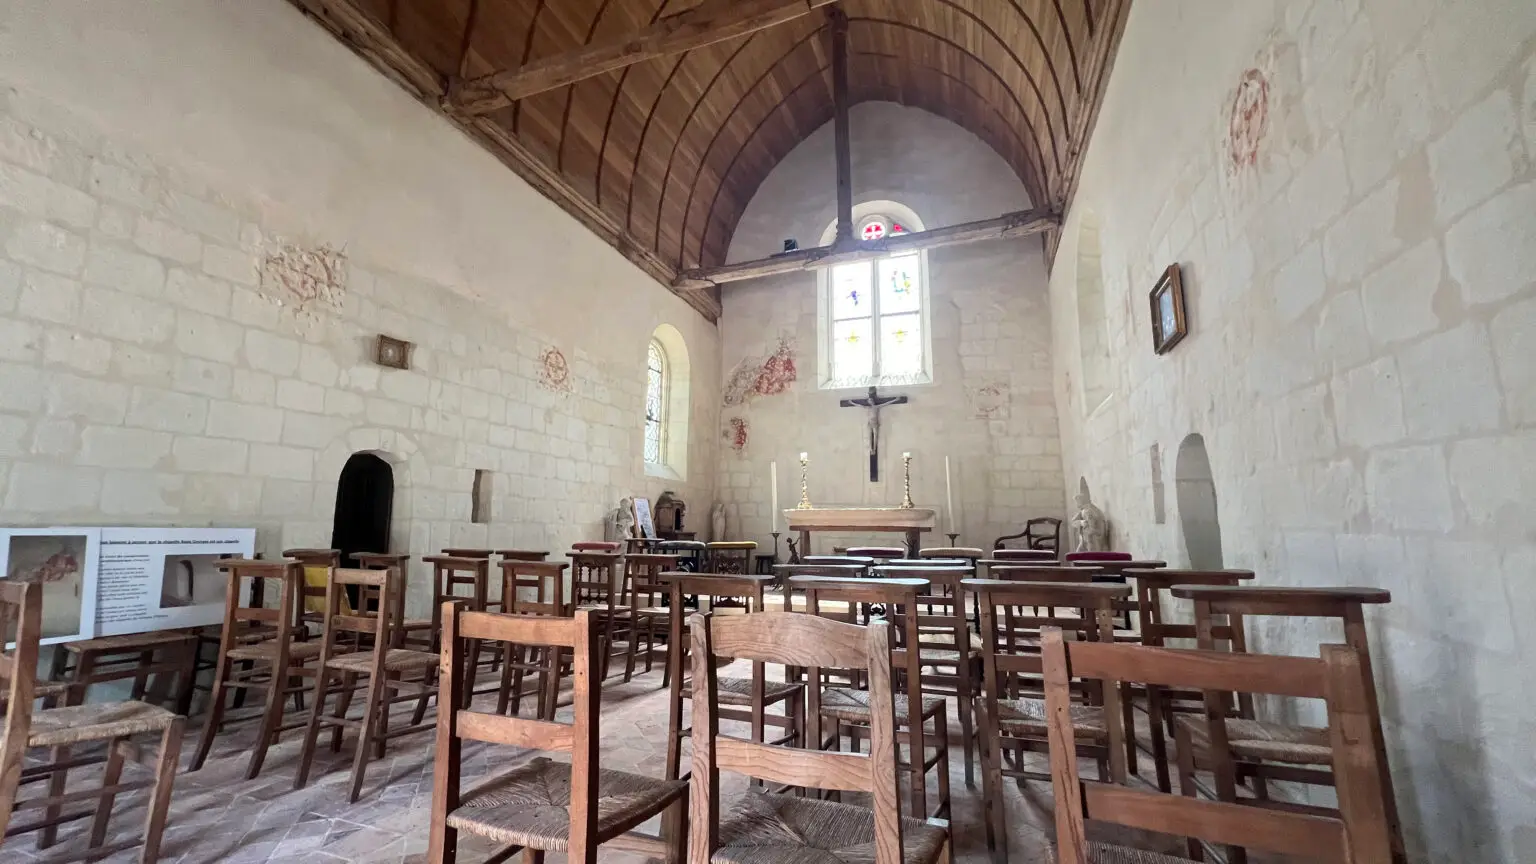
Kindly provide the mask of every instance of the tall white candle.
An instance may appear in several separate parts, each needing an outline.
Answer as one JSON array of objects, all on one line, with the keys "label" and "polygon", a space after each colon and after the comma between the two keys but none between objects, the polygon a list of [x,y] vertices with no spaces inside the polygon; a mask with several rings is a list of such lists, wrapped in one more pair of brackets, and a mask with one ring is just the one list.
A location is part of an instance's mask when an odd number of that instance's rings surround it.
[{"label": "tall white candle", "polygon": [[945,461],[945,475],[947,508],[949,520],[949,533],[956,533],[955,528],[956,524],[955,509],[950,464],[950,458],[946,454]]},{"label": "tall white candle", "polygon": [[777,519],[779,515],[779,510],[777,480],[777,470],[776,461],[770,461],[770,470],[771,507],[770,516],[770,533],[777,531]]}]

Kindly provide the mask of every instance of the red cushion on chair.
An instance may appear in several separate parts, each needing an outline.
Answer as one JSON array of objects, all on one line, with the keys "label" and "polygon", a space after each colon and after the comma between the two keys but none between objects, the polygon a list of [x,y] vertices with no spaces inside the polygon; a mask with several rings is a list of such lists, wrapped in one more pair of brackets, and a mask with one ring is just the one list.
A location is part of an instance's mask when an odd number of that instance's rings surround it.
[{"label": "red cushion on chair", "polygon": [[1134,560],[1130,553],[1120,552],[1096,552],[1089,551],[1068,553],[1064,559],[1069,562],[1084,561],[1127,561]]}]

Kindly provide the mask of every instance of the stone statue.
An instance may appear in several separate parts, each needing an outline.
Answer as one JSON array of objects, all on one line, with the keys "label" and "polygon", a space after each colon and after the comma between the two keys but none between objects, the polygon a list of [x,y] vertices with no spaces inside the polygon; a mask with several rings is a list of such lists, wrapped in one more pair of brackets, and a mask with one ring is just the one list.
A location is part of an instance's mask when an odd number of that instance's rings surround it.
[{"label": "stone statue", "polygon": [[1109,551],[1109,527],[1108,522],[1102,510],[1092,502],[1085,477],[1080,483],[1080,491],[1075,497],[1076,511],[1070,521],[1075,537],[1074,552],[1092,551]]},{"label": "stone statue", "polygon": [[713,506],[711,512],[711,525],[712,531],[711,538],[715,541],[724,541],[726,538],[726,509],[723,503],[716,502]]},{"label": "stone statue", "polygon": [[621,498],[618,508],[612,512],[613,536],[606,539],[621,542],[633,536],[635,531],[634,500],[630,497]]}]

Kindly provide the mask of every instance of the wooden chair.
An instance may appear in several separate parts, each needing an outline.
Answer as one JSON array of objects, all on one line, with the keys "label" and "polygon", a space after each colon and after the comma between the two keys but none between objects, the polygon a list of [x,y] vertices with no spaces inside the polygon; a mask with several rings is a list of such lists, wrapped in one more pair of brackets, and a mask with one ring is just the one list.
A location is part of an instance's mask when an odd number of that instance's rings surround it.
[{"label": "wooden chair", "polygon": [[[398,578],[397,587],[391,594],[394,607],[392,614],[394,647],[429,652],[434,652],[436,639],[431,618],[413,619],[406,617],[406,604],[409,583],[410,555],[387,553],[360,553],[353,555],[360,569],[373,570],[395,570]],[[377,587],[362,585],[356,587],[366,599],[360,609],[372,612],[379,600]]]},{"label": "wooden chair", "polygon": [[[329,572],[341,566],[341,551],[336,549],[293,548],[281,551],[283,558],[298,561],[303,568],[302,598],[297,611],[301,622],[312,623],[323,628],[323,613]],[[307,638],[307,631],[302,628],[300,638]]]},{"label": "wooden chair", "polygon": [[[355,729],[357,736],[349,801],[355,803],[359,797],[370,748],[376,758],[383,758],[387,740],[435,728],[432,724],[423,724],[428,698],[436,692],[431,680],[440,662],[436,654],[395,647],[398,626],[395,596],[402,580],[396,569],[379,570],[333,569],[327,590],[325,621],[311,707],[294,786],[297,790],[306,786],[321,725],[332,728],[331,751],[339,752],[344,729]],[[378,593],[377,609],[371,614],[347,612],[341,600],[348,585],[372,589]],[[388,725],[391,705],[412,699],[418,703],[410,726],[391,730]],[[371,649],[338,654],[337,636],[341,633],[372,635]],[[360,719],[348,719],[347,712],[360,675],[368,677]],[[326,715],[325,707],[335,679],[341,680],[333,715]],[[405,681],[399,676],[419,672],[421,681]]]},{"label": "wooden chair", "polygon": [[921,559],[965,559],[971,562],[987,557],[984,549],[972,547],[932,547],[919,550],[917,557]]},{"label": "wooden chair", "polygon": [[[789,583],[806,595],[806,613],[857,624],[858,607],[879,604],[887,608],[886,619],[894,624],[892,649],[899,652],[900,663],[893,662],[897,685],[893,685],[898,745],[904,736],[908,751],[907,760],[898,767],[909,773],[910,815],[928,816],[926,781],[928,772],[936,770],[940,800],[931,815],[948,819],[950,806],[947,710],[943,698],[923,696],[920,651],[920,622],[915,608],[919,597],[929,593],[929,584],[925,579],[907,578],[838,579],[818,576],[794,576]],[[845,725],[858,753],[857,729],[870,727],[871,691],[857,686],[823,686],[823,679],[810,678],[807,695],[807,734],[816,749],[842,751],[841,740]],[[833,721],[833,733],[830,740],[821,735],[821,720]],[[828,599],[837,603],[832,610],[823,605]],[[935,755],[930,759],[926,753],[931,743]],[[925,728],[932,722],[932,734]]]},{"label": "wooden chair", "polygon": [[[567,619],[472,612],[450,603],[440,611],[445,628],[441,667],[447,706],[463,703],[460,678],[452,673],[464,661],[458,655],[464,645],[494,641],[572,651],[574,684],[573,723],[568,725],[466,710],[439,710],[428,855],[431,864],[455,864],[459,834],[469,832],[507,845],[488,860],[503,861],[522,848],[527,862],[541,862],[545,851],[564,852],[570,862],[596,862],[599,845],[618,840],[624,847],[675,864],[682,863],[687,799],[687,781],[657,779],[598,767],[600,698],[599,673],[600,621],[586,609]],[[572,754],[570,763],[537,757],[464,793],[460,777],[465,740]],[[632,829],[664,811],[664,837],[637,834]]]},{"label": "wooden chair", "polygon": [[[744,601],[746,614],[762,614],[764,607],[764,590],[774,577],[751,575],[730,576],[677,572],[661,574],[658,578],[669,588],[669,636],[668,640],[669,734],[665,777],[670,780],[680,777],[681,743],[691,733],[683,724],[683,701],[692,698],[693,682],[685,675],[689,645],[686,639],[686,601],[691,598],[714,600],[722,598]],[[785,734],[771,743],[800,742],[805,726],[804,685],[790,681],[766,681],[763,667],[755,664],[751,678],[721,678],[717,700],[727,705],[722,717],[751,723],[753,740],[764,741],[766,726],[784,728]],[[768,715],[767,708],[783,705],[781,716]]]},{"label": "wooden chair", "polygon": [[[1364,682],[1364,716],[1360,732],[1374,751],[1394,860],[1405,860],[1400,823],[1386,754],[1367,632],[1363,616],[1363,605],[1390,603],[1390,592],[1373,588],[1318,588],[1208,585],[1176,585],[1170,590],[1174,597],[1194,601],[1198,647],[1208,650],[1216,648],[1222,634],[1215,628],[1227,622],[1234,636],[1244,631],[1238,620],[1245,616],[1334,619],[1341,623],[1345,642],[1356,653]],[[1213,713],[1228,714],[1232,708],[1229,693],[1205,693],[1206,724],[1183,716],[1175,724],[1181,771],[1193,785],[1195,767],[1208,762],[1212,767],[1219,801],[1235,802],[1238,773],[1254,779],[1254,793],[1260,802],[1268,801],[1268,780],[1327,786],[1337,785],[1337,775],[1321,769],[1337,761],[1337,743],[1324,728],[1243,718],[1224,720],[1225,746],[1215,736],[1209,720]],[[1228,856],[1232,864],[1242,864],[1247,858],[1239,847]]]},{"label": "wooden chair", "polygon": [[855,546],[846,548],[844,554],[849,557],[867,557],[882,560],[904,558],[909,554],[906,547]]},{"label": "wooden chair", "polygon": [[870,566],[860,563],[841,563],[837,564],[794,564],[776,565],[773,569],[777,586],[782,589],[782,610],[789,611],[794,609],[794,593],[790,580],[797,576],[820,576],[843,579],[856,579],[868,575]]},{"label": "wooden chair", "polygon": [[[1343,864],[1385,864],[1393,858],[1383,771],[1371,742],[1368,716],[1371,687],[1365,659],[1349,646],[1323,645],[1320,658],[1277,657],[1094,643],[1067,643],[1059,630],[1046,629],[1043,642],[1046,697],[1059,864],[1117,864],[1121,862],[1176,862],[1185,859],[1087,841],[1085,819],[1113,823],[1140,830],[1187,837],[1191,860],[1201,860],[1200,841],[1255,848],[1303,860]],[[1327,707],[1331,762],[1338,786],[1339,809],[1335,818],[1290,810],[1268,810],[1080,780],[1074,755],[1074,731],[1066,720],[1073,710],[1071,683],[1074,679],[1097,680],[1107,692],[1119,682],[1136,681],[1152,686],[1271,694],[1323,700]],[[1212,740],[1225,739],[1227,722],[1220,712],[1208,716]]]},{"label": "wooden chair", "polygon": [[[800,864],[843,860],[887,864],[948,864],[953,859],[948,822],[936,819],[921,820],[901,817],[894,701],[891,685],[891,625],[880,621],[866,627],[791,612],[766,612],[744,616],[696,615],[691,619],[692,665],[699,696],[693,703],[689,864],[720,862],[762,864]],[[822,668],[863,670],[869,683],[871,746],[869,755],[789,748],[720,735],[718,663],[727,658],[810,669],[814,681]],[[724,769],[774,784],[871,794],[872,808],[783,794],[748,793],[724,820],[721,816],[720,771]]]},{"label": "wooden chair", "polygon": [[[157,861],[181,747],[185,718],[161,707],[138,701],[83,704],[37,710],[33,701],[42,694],[55,699],[61,692],[57,685],[39,688],[36,678],[41,630],[42,585],[8,580],[0,581],[0,647],[14,641],[13,652],[0,655],[0,681],[3,685],[4,728],[0,740],[0,838],[41,831],[88,816],[92,819],[85,853],[47,859],[52,862],[98,859],[139,846],[141,863]],[[19,786],[58,775],[62,770],[98,762],[102,759],[70,759],[68,748],[92,742],[106,742],[105,766],[99,788],[67,792],[62,783],[42,798],[19,800]],[[143,837],[107,844],[105,840],[116,795],[151,787]],[[151,768],[153,781],[121,781],[125,761]],[[43,764],[24,765],[28,749],[49,748],[54,756]],[[62,815],[62,805],[96,798],[94,811]],[[159,746],[151,753],[131,741],[135,735],[159,733]],[[43,819],[12,825],[15,812],[44,809]],[[55,840],[51,833],[38,837],[38,848],[46,848]]]},{"label": "wooden chair", "polygon": [[[531,673],[537,680],[535,691],[537,717],[553,721],[557,705],[560,679],[564,661],[561,652],[547,646],[503,642],[501,676],[498,688],[497,714],[520,714],[524,678]],[[565,574],[569,564],[556,562],[503,559],[502,608],[508,615],[571,618],[575,611],[565,592]]]},{"label": "wooden chair", "polygon": [[[189,714],[195,670],[196,634],[189,630],[163,630],[154,632],[101,637],[65,643],[55,650],[49,680],[65,684],[68,690],[67,705],[83,704],[92,685],[133,678],[130,699],[158,701],[174,698],[176,713]],[[174,678],[176,685],[173,698],[165,679]]]},{"label": "wooden chair", "polygon": [[616,551],[574,551],[566,554],[571,560],[571,599],[577,607],[589,607],[597,611],[601,629],[604,662],[603,680],[609,676],[612,657],[618,637],[633,638],[629,603],[624,594],[623,563],[625,555]]},{"label": "wooden chair", "polygon": [[[1049,776],[1024,768],[1024,753],[1046,752],[1049,717],[1044,700],[1026,695],[1032,683],[1038,684],[1043,668],[1037,643],[1006,642],[997,618],[1023,607],[1066,608],[1077,610],[1076,616],[1019,616],[1021,626],[1068,628],[1085,641],[1113,642],[1113,602],[1129,595],[1129,587],[1078,582],[1006,582],[991,580],[965,580],[962,587],[979,595],[981,601],[984,687],[979,715],[986,835],[995,862],[1007,861],[1007,824],[1002,784],[1004,776],[1049,780]],[[1081,701],[1073,704],[1065,719],[1074,734],[1076,754],[1096,760],[1100,779],[1124,784],[1127,770],[1122,724],[1113,721],[1122,717],[1119,688],[1087,683],[1079,686]]]},{"label": "wooden chair", "polygon": [[676,572],[679,560],[675,555],[629,554],[625,559],[626,592],[630,600],[629,616],[632,630],[625,654],[625,682],[631,681],[635,669],[640,640],[644,637],[645,673],[651,672],[657,649],[658,636],[664,636],[670,614],[660,601],[668,596],[669,588],[657,578],[664,572]]},{"label": "wooden chair", "polygon": [[[1133,568],[1121,571],[1124,577],[1134,582],[1139,613],[1140,644],[1151,647],[1166,647],[1171,639],[1196,640],[1198,636],[1196,625],[1174,623],[1169,620],[1162,601],[1174,584],[1234,586],[1255,577],[1250,570],[1207,571]],[[1149,684],[1145,689],[1145,702],[1149,720],[1149,734],[1158,787],[1163,793],[1172,791],[1166,740],[1174,735],[1174,716],[1178,713],[1203,713],[1203,693],[1196,691],[1173,691]],[[1213,626],[1213,636],[1218,640],[1228,642],[1234,651],[1246,652],[1246,636],[1240,618],[1229,625]],[[1249,719],[1253,718],[1253,704],[1250,695],[1239,693],[1239,716]],[[1133,738],[1127,741],[1129,747],[1136,746]]]},{"label": "wooden chair", "polygon": [[[883,567],[875,570],[882,577],[913,578],[924,581],[929,587],[917,600],[922,690],[925,694],[946,698],[955,697],[962,736],[965,781],[968,788],[974,788],[975,741],[975,700],[982,677],[980,641],[972,638],[966,622],[964,580],[974,575],[970,569],[961,567]],[[904,647],[893,655],[893,662],[900,664],[905,661]]]},{"label": "wooden chair", "polygon": [[[295,686],[295,680],[313,676],[315,670],[307,665],[321,654],[319,640],[298,641],[297,611],[304,578],[303,569],[298,561],[276,560],[224,559],[218,565],[229,573],[223,631],[208,718],[189,769],[195,772],[203,766],[214,738],[225,724],[256,720],[262,725],[248,764],[246,779],[253,779],[259,773],[270,745],[284,732],[304,726],[304,721],[282,722],[285,696],[303,692],[302,681]],[[240,603],[241,580],[247,578],[277,585],[277,607],[245,606]],[[225,695],[230,690],[238,692],[251,689],[266,690],[266,702],[260,710],[239,716],[226,716]],[[263,592],[252,590],[253,602],[260,602]]]},{"label": "wooden chair", "polygon": [[1061,548],[1061,534],[1062,520],[1054,517],[1037,517],[1027,521],[1023,532],[997,538],[993,545],[994,550],[1004,549],[1006,541],[1015,540],[1023,540],[1026,548],[1032,550],[1048,550],[1056,554]]},{"label": "wooden chair", "polygon": [[580,541],[572,544],[572,552],[595,552],[618,553],[622,550],[625,544],[611,541]]},{"label": "wooden chair", "polygon": [[[486,611],[500,606],[499,598],[493,603],[489,596],[489,557],[427,556],[422,559],[434,567],[431,631],[436,639],[432,650],[440,652],[442,647],[442,633],[441,610],[445,602],[456,600],[464,602],[470,611]],[[466,658],[467,665],[458,672],[466,679],[464,687],[454,689],[466,699],[472,699],[481,664],[481,653],[479,644],[471,644],[460,656]],[[441,691],[446,689],[440,681],[439,704],[442,699]],[[469,707],[467,702],[459,707]]]}]

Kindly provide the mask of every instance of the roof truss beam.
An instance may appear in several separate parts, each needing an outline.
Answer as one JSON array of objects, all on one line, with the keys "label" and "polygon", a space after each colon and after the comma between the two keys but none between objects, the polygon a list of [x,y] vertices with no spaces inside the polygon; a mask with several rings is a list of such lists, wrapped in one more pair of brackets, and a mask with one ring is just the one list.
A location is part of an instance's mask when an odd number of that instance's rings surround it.
[{"label": "roof truss beam", "polygon": [[853,262],[941,247],[959,245],[994,239],[1009,239],[1036,235],[1060,227],[1060,217],[1052,211],[1037,209],[1010,213],[999,217],[930,230],[888,237],[877,241],[855,241],[852,249],[837,244],[772,256],[768,258],[711,268],[699,268],[681,272],[673,284],[674,289],[706,289],[727,283],[803,271],[813,271]]},{"label": "roof truss beam", "polygon": [[828,5],[836,0],[708,0],[691,10],[663,18],[645,30],[617,40],[589,45],[533,62],[521,67],[454,83],[442,104],[446,111],[463,116],[477,116],[496,111],[522,99],[649,60],[678,54],[784,23]]}]

